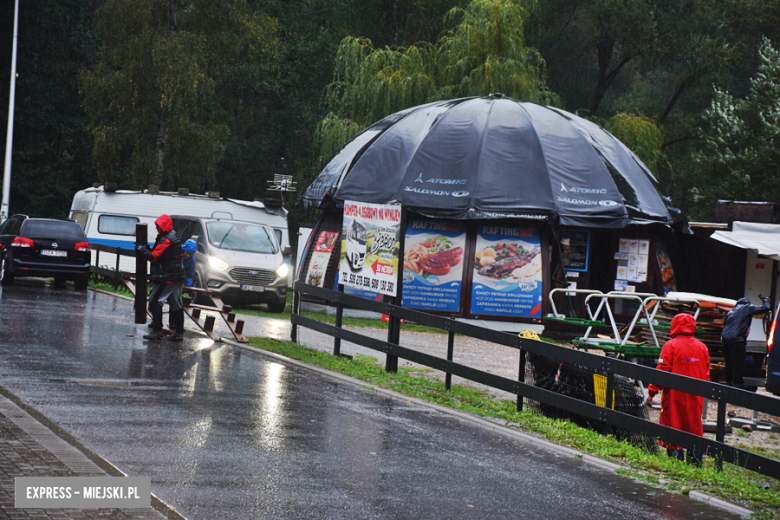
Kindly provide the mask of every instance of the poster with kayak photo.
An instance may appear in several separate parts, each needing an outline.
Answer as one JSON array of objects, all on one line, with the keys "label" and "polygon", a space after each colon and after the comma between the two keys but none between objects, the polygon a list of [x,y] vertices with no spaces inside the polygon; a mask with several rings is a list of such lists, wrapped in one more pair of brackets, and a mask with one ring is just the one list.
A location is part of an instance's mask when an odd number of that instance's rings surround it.
[{"label": "poster with kayak photo", "polygon": [[542,259],[539,230],[535,228],[525,227],[513,227],[489,224],[478,226],[473,269],[471,300],[471,313],[498,316],[536,318],[541,317],[542,280]]},{"label": "poster with kayak photo", "polygon": [[449,312],[460,312],[460,307],[463,272],[463,257],[466,241],[466,222],[420,219],[411,219],[406,229],[403,268],[403,281],[402,306],[416,309]]}]

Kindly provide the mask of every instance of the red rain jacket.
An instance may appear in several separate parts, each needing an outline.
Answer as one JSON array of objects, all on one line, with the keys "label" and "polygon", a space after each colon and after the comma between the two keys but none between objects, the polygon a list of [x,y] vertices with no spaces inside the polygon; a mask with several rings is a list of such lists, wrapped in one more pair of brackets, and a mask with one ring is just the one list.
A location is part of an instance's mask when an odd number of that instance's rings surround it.
[{"label": "red rain jacket", "polygon": [[170,245],[171,243],[170,239],[164,236],[167,233],[173,229],[173,225],[171,217],[166,214],[164,214],[156,219],[155,224],[160,227],[162,231],[158,236],[155,244],[152,250],[153,258],[152,262],[156,262]]},{"label": "red rain jacket", "polygon": [[[660,361],[656,368],[668,372],[704,380],[710,380],[710,359],[707,347],[698,340],[694,339],[695,323],[693,316],[686,314],[678,314],[673,319],[671,325],[671,338],[662,348]],[[651,384],[648,389],[651,396],[662,389],[660,424],[672,427],[679,430],[702,436],[703,432],[702,421],[703,397],[672,389],[661,388]],[[674,449],[680,448],[660,440],[659,446]]]},{"label": "red rain jacket", "polygon": [[150,250],[146,249],[144,256],[152,265],[152,270],[149,283],[158,283],[162,281],[169,284],[176,283],[185,278],[181,245],[177,235],[173,229],[172,218],[164,214],[154,222],[161,229],[157,236],[154,247]]}]

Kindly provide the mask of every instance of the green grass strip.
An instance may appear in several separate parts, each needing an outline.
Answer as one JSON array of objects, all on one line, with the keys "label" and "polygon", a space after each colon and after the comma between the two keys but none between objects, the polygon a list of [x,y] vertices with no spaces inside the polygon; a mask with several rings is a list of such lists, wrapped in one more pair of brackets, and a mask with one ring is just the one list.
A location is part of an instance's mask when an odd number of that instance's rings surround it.
[{"label": "green grass strip", "polygon": [[503,421],[506,426],[534,434],[559,444],[571,447],[603,459],[626,465],[629,469],[622,472],[636,479],[674,492],[685,493],[696,490],[751,508],[756,512],[751,519],[777,518],[780,513],[780,482],[729,464],[724,464],[724,472],[717,471],[714,459],[705,458],[704,467],[698,468],[648,451],[609,436],[604,436],[565,420],[552,419],[526,409],[517,413],[515,401],[495,397],[486,392],[455,385],[448,392],[431,370],[399,366],[398,374],[386,372],[376,358],[359,355],[352,359],[336,356],[289,342],[282,342],[267,338],[250,337],[249,345],[364,381],[377,386],[458,410]]},{"label": "green grass strip", "polygon": [[[133,295],[124,285],[120,283],[116,289],[111,283],[103,282],[96,282],[94,279],[90,278],[88,285],[89,287],[102,290],[108,292],[125,296],[133,297]],[[147,295],[149,289],[147,287]]]}]

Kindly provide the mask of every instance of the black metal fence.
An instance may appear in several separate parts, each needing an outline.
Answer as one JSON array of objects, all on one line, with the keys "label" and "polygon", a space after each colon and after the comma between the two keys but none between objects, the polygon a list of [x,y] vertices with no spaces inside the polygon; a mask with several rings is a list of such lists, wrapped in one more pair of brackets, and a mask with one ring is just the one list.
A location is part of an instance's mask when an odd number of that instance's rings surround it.
[{"label": "black metal fence", "polygon": [[[93,244],[91,248],[96,252],[95,265],[91,265],[90,272],[94,278],[106,280],[113,284],[115,289],[119,287],[120,283],[130,290],[135,295],[134,302],[135,324],[145,324],[147,312],[147,261],[142,255],[138,255],[134,249],[125,249],[98,244]],[[120,258],[123,256],[135,258],[135,273],[131,274],[120,271]],[[136,226],[136,245],[147,244],[147,225],[139,223]],[[114,269],[110,269],[101,265],[100,252],[115,254],[115,262]],[[145,289],[138,291],[137,286]]]},{"label": "black metal fence", "polygon": [[[107,281],[113,284],[115,288],[121,285],[121,279],[122,273],[120,270],[120,260],[121,256],[131,257],[135,258],[136,254],[134,250],[130,249],[125,249],[98,244],[92,244],[91,248],[96,252],[95,263],[90,267],[90,271],[95,278]],[[112,270],[105,264],[101,265],[100,253],[102,252],[115,255],[114,262],[115,264]]]},{"label": "black metal fence", "polygon": [[[719,384],[669,373],[629,362],[494,330],[385,303],[372,301],[343,293],[296,282],[294,288],[292,323],[292,341],[297,342],[298,327],[304,327],[334,337],[334,354],[338,354],[342,340],[388,354],[388,360],[400,358],[447,373],[447,388],[452,375],[517,395],[519,411],[525,398],[617,428],[654,437],[695,452],[705,453],[716,458],[719,464],[731,463],[776,479],[780,479],[780,461],[724,444],[727,403],[780,417],[780,399],[774,398]],[[717,403],[717,427],[715,440],[681,431],[612,409],[612,398],[616,375],[642,381],[704,397]],[[395,342],[375,339],[341,328],[341,313],[344,305],[387,315],[396,320],[401,319],[449,332],[448,353],[446,360],[399,345],[398,336],[391,325],[387,336]],[[606,376],[606,391],[604,407],[532,385],[525,381],[526,353],[545,357],[557,362],[587,367]],[[515,349],[518,353],[518,379],[514,380],[453,362],[453,334],[459,334]],[[299,315],[302,294],[333,302],[337,305],[336,326]],[[397,363],[387,362],[388,370],[397,369]]]}]

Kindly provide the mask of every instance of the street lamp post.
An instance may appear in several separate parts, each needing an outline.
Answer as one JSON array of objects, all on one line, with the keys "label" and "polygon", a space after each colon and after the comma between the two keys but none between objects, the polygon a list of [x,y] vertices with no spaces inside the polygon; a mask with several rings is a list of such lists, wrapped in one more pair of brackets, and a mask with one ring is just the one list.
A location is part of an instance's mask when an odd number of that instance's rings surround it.
[{"label": "street lamp post", "polygon": [[15,97],[16,75],[17,50],[18,40],[18,22],[19,0],[15,0],[13,37],[12,46],[12,55],[8,118],[7,136],[5,154],[3,183],[2,200],[0,207],[0,223],[2,223],[9,217],[9,208],[11,169],[12,146],[13,140],[14,103]]}]

